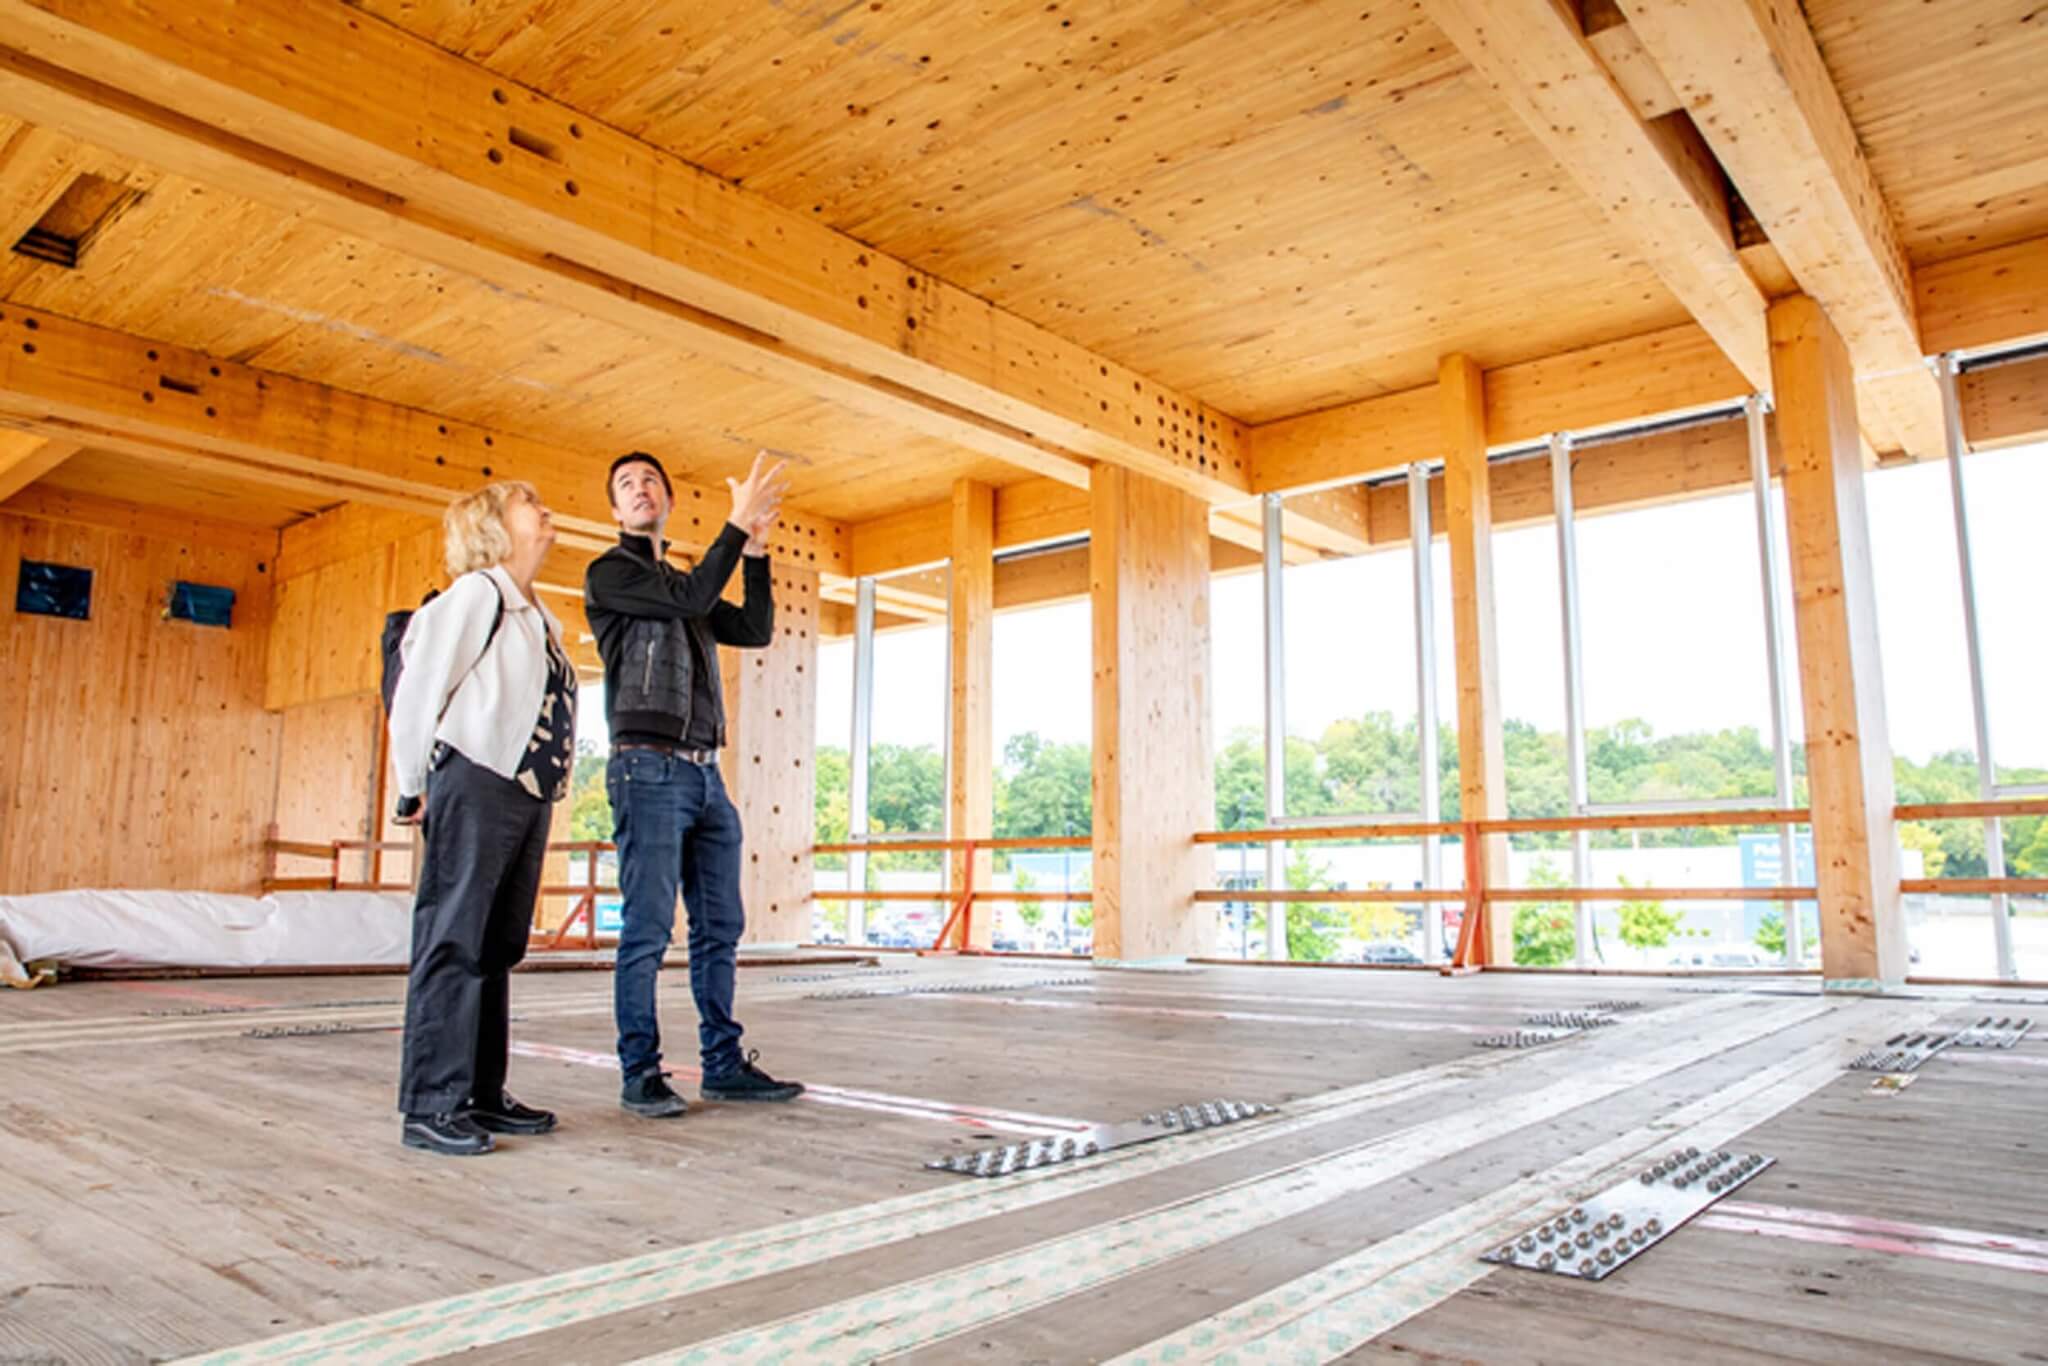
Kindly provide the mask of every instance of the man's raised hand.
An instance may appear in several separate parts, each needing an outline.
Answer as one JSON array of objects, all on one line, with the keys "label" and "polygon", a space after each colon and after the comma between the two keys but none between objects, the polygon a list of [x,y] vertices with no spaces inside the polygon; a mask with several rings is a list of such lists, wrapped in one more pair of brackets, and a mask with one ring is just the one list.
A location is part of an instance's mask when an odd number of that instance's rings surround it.
[{"label": "man's raised hand", "polygon": [[785,461],[778,460],[763,470],[769,453],[762,451],[757,453],[746,480],[726,479],[732,494],[731,523],[757,536],[756,527],[765,522],[772,522],[788,489]]}]

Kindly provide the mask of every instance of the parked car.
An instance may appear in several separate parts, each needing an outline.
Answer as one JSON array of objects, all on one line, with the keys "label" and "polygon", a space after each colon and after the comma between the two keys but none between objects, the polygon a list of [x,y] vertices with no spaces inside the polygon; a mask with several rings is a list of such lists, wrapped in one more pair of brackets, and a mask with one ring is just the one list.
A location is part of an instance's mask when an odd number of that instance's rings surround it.
[{"label": "parked car", "polygon": [[1404,944],[1390,941],[1383,941],[1364,944],[1350,960],[1359,963],[1374,964],[1421,965],[1424,960]]},{"label": "parked car", "polygon": [[1674,956],[1671,961],[1672,967],[1714,970],[1737,970],[1763,968],[1771,965],[1755,950],[1740,948],[1716,948],[1712,949],[1697,949]]}]

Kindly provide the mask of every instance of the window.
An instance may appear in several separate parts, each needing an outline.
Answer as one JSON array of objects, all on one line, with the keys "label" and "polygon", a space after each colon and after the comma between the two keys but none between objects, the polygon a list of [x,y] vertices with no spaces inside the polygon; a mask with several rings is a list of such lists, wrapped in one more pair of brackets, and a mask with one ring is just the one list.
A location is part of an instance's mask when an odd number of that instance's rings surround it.
[{"label": "window", "polygon": [[994,834],[1000,838],[1078,838],[1081,844],[1041,850],[998,851],[994,858],[995,887],[1018,892],[1039,891],[1047,898],[987,903],[994,911],[994,945],[998,950],[1086,954],[1092,950],[1093,904],[1066,899],[1091,887],[1092,727],[1092,626],[1088,600],[1001,612],[993,622],[995,789]]}]

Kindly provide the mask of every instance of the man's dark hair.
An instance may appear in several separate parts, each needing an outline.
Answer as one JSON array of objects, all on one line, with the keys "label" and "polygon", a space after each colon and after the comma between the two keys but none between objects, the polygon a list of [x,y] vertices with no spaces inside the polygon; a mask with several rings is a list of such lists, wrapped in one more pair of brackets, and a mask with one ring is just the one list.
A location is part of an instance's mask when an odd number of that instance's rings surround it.
[{"label": "man's dark hair", "polygon": [[615,504],[613,493],[613,481],[619,469],[631,463],[643,463],[652,467],[660,476],[666,493],[673,500],[673,489],[669,476],[659,460],[653,454],[643,451],[631,451],[616,458],[611,464],[607,477],[607,498]]}]

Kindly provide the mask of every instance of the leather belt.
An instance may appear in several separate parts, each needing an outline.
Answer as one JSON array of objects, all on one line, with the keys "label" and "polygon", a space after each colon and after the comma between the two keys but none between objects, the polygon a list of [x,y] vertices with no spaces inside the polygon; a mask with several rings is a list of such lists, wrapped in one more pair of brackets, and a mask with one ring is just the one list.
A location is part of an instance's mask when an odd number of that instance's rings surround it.
[{"label": "leather belt", "polygon": [[716,765],[719,753],[713,749],[696,749],[651,742],[630,741],[614,743],[613,750],[639,750],[659,753],[702,766]]}]

